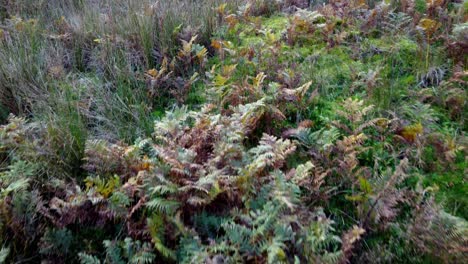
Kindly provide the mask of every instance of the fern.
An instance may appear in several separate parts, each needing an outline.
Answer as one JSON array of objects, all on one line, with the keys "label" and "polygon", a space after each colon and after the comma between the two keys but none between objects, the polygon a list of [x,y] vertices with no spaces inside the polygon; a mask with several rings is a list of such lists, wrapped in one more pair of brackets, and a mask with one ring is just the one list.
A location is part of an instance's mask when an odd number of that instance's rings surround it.
[{"label": "fern", "polygon": [[294,233],[291,226],[284,227],[282,226],[276,226],[274,231],[276,235],[274,237],[271,242],[265,243],[262,247],[267,253],[267,263],[287,263],[287,256],[285,251],[287,250],[287,246],[285,243],[292,240],[294,236]]},{"label": "fern", "polygon": [[109,198],[109,210],[115,214],[122,215],[122,216],[126,214],[127,212],[127,208],[131,205],[131,201],[129,197],[124,193],[119,191],[114,191],[110,197]]},{"label": "fern", "polygon": [[101,261],[95,256],[93,256],[82,252],[78,254],[79,260],[80,260],[80,264],[101,264]]},{"label": "fern", "polygon": [[4,172],[0,174],[0,176],[3,182],[6,183],[12,180],[20,178],[26,178],[24,179],[32,178],[36,173],[39,168],[39,166],[38,165],[27,161],[21,160],[17,160],[12,164],[8,166],[7,171]]},{"label": "fern", "polygon": [[271,193],[271,198],[277,201],[281,204],[285,205],[292,210],[299,202],[301,193],[297,185],[290,181],[286,180],[284,173],[278,170],[276,170],[271,173],[271,177],[274,177],[274,182],[271,183],[275,185]]},{"label": "fern", "polygon": [[335,230],[333,226],[334,222],[326,217],[326,216],[321,208],[317,208],[313,215],[315,220],[311,221],[303,234],[303,240],[301,242],[305,255],[304,257],[310,262],[325,263],[337,263],[341,253],[339,249],[339,244],[341,243],[341,239],[335,234]]},{"label": "fern", "polygon": [[221,228],[222,224],[228,220],[228,217],[225,217],[213,215],[210,214],[205,211],[201,212],[203,213],[197,214],[193,217],[195,228],[200,235],[209,237],[210,238],[215,239],[219,233]]},{"label": "fern", "polygon": [[32,176],[35,176],[39,167],[36,164],[25,161],[20,160],[8,166],[8,170],[4,172],[0,173],[0,187],[2,188],[0,191],[1,196],[6,196],[12,193],[23,191],[29,188],[30,182],[35,178]]},{"label": "fern", "polygon": [[401,110],[402,114],[409,120],[414,123],[420,123],[424,125],[424,127],[434,127],[438,120],[439,120],[437,112],[429,105],[427,104],[423,104],[419,102],[415,102],[414,104],[410,105],[405,105]]},{"label": "fern", "polygon": [[125,263],[124,259],[122,255],[122,250],[118,245],[118,241],[114,241],[106,240],[103,243],[105,247],[106,251],[106,261],[113,263],[120,264],[121,264]]},{"label": "fern", "polygon": [[293,143],[289,140],[277,139],[276,137],[264,134],[259,142],[259,146],[254,148],[249,151],[254,157],[251,163],[248,168],[249,173],[253,175],[260,172],[267,167],[278,169],[282,167],[288,155],[294,152],[296,148]]},{"label": "fern", "polygon": [[412,19],[408,14],[401,12],[395,13],[391,12],[386,18],[386,21],[383,22],[383,30],[393,35],[395,35],[405,31],[408,31],[411,25]]},{"label": "fern", "polygon": [[180,204],[179,202],[165,199],[163,198],[155,197],[153,198],[145,204],[150,209],[159,212],[167,214],[171,214],[175,212],[179,206]]},{"label": "fern", "polygon": [[[177,260],[181,263],[187,264],[196,263],[202,263],[210,259],[210,255],[208,254],[207,249],[201,242],[199,237],[182,237],[180,243],[180,247],[177,253]],[[213,249],[213,252],[218,252],[229,251],[223,248],[222,250]],[[215,246],[209,247],[210,248],[217,247]]]},{"label": "fern", "polygon": [[156,256],[152,251],[149,243],[142,243],[139,241],[134,241],[130,238],[125,238],[123,245],[124,256],[128,259],[127,263],[144,264],[149,263],[153,263],[156,257]]},{"label": "fern", "polygon": [[361,227],[359,227],[355,225],[348,231],[343,234],[342,239],[342,255],[340,261],[341,263],[345,263],[348,262],[351,256],[353,250],[356,244],[360,239],[361,241],[361,237],[365,232],[365,230]]},{"label": "fern", "polygon": [[176,257],[174,252],[170,249],[164,245],[165,225],[166,224],[163,215],[159,214],[154,214],[152,217],[147,219],[147,225],[149,230],[150,236],[151,234],[153,245],[154,243],[154,248],[166,258],[173,259]]},{"label": "fern", "polygon": [[11,193],[14,193],[25,190],[29,187],[29,179],[20,179],[10,183],[6,188],[1,190],[1,192],[2,196],[6,196]]},{"label": "fern", "polygon": [[[125,238],[124,241],[113,241],[107,240],[103,241],[104,246],[106,250],[106,258],[104,263],[133,263],[137,264],[142,263],[153,263],[156,258],[156,256],[152,251],[149,243],[143,243],[140,241],[135,241],[130,238]],[[96,257],[82,252],[78,254],[81,263],[85,264],[90,263],[101,263],[101,261]]]},{"label": "fern", "polygon": [[155,254],[152,253],[147,251],[143,251],[139,252],[131,258],[130,263],[137,264],[147,264],[154,263],[154,261],[156,258]]},{"label": "fern", "polygon": [[321,150],[325,150],[333,146],[335,142],[341,135],[338,129],[334,127],[328,128],[330,129],[325,128],[312,132],[311,129],[307,128],[300,129],[291,136],[298,139],[301,144],[308,148],[314,147]]},{"label": "fern", "polygon": [[468,224],[466,220],[449,214],[443,211],[439,206],[435,204],[431,196],[426,201],[422,200],[423,204],[415,211],[414,217],[409,226],[408,231],[408,236],[415,244],[418,249],[435,257],[444,262],[456,262],[461,261],[466,258],[466,248],[468,229]]},{"label": "fern", "polygon": [[0,263],[6,263],[7,257],[9,256],[10,252],[10,248],[8,247],[2,247],[0,251]]},{"label": "fern", "polygon": [[176,108],[172,111],[167,111],[165,117],[161,120],[155,122],[154,131],[154,135],[155,139],[163,142],[167,142],[166,136],[169,136],[175,138],[178,134],[182,132],[187,123],[186,123],[190,117],[187,106],[183,106],[185,107]]},{"label": "fern", "polygon": [[357,127],[363,123],[364,119],[370,112],[375,106],[371,105],[365,106],[363,100],[348,98],[342,103],[342,110],[337,110],[337,114],[342,117],[345,121],[350,123],[350,125],[347,132],[353,133]]},{"label": "fern", "polygon": [[[439,0],[363,1],[251,0],[237,10],[240,0],[178,1],[80,1],[56,7],[55,0],[33,4],[47,13],[40,22],[20,18],[38,15],[22,1],[7,1],[7,17],[0,26],[0,117],[12,111],[32,119],[10,116],[0,128],[0,258],[0,262],[27,261],[99,263],[291,263],[414,262],[428,260],[458,263],[466,259],[466,220],[448,214],[431,199],[435,185],[423,189],[416,181],[420,173],[425,186],[441,181],[447,183],[437,197],[458,195],[459,181],[465,167],[464,124],[466,74],[463,52],[466,48],[466,5]],[[464,215],[464,197],[451,198],[455,212]],[[34,98],[16,90],[43,90],[44,96]],[[182,15],[206,11],[208,16],[188,20]],[[40,67],[30,67],[31,61],[40,61]],[[76,71],[90,72],[91,79]]]},{"label": "fern", "polygon": [[41,246],[40,253],[46,255],[59,255],[63,256],[67,255],[67,254],[70,249],[71,243],[72,245],[73,236],[70,230],[66,229],[56,230],[50,229],[49,228],[41,239]]}]

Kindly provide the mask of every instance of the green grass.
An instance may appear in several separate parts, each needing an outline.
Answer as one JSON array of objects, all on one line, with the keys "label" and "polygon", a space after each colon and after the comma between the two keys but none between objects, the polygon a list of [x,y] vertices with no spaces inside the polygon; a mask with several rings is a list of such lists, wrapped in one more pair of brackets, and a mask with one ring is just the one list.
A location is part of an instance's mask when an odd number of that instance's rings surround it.
[{"label": "green grass", "polygon": [[458,155],[456,163],[454,164],[455,168],[449,172],[445,171],[442,167],[440,172],[428,174],[424,180],[424,186],[430,186],[436,189],[436,198],[444,207],[451,214],[468,219],[468,198],[466,194],[468,193],[468,188],[466,175],[466,171],[468,167],[467,163],[462,155]]}]

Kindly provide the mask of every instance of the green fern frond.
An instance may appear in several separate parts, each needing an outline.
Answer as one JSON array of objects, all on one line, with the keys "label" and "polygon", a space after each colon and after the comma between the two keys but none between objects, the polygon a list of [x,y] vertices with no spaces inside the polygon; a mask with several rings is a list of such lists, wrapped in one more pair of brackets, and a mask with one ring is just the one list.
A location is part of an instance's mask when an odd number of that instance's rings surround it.
[{"label": "green fern frond", "polygon": [[31,181],[39,168],[37,164],[32,163],[20,160],[19,160],[8,166],[8,169],[4,172],[0,173],[0,195],[5,196],[11,193],[16,193],[28,189]]},{"label": "green fern frond", "polygon": [[6,260],[10,253],[10,248],[8,247],[2,247],[0,251],[0,264],[6,263]]},{"label": "green fern frond", "polygon": [[167,111],[165,117],[158,121],[155,121],[154,131],[154,137],[158,140],[162,140],[162,142],[167,142],[167,136],[174,137],[183,130],[184,126],[188,124],[186,122],[191,116],[186,105],[182,107],[177,107],[172,110],[174,111]]},{"label": "green fern frond", "polygon": [[114,241],[106,240],[103,243],[105,247],[106,251],[106,260],[112,263],[121,264],[125,264],[125,262],[122,255],[122,250],[118,245],[118,241]]},{"label": "green fern frond", "polygon": [[166,214],[171,214],[175,212],[179,206],[180,204],[179,202],[162,198],[158,197],[154,197],[149,201],[146,204],[147,207],[152,210]]},{"label": "green fern frond", "polygon": [[172,250],[168,248],[164,245],[160,243],[154,243],[154,246],[157,251],[162,254],[165,258],[172,259],[176,259],[176,253]]},{"label": "green fern frond", "polygon": [[5,196],[11,193],[15,193],[20,191],[25,190],[29,187],[29,184],[30,180],[28,179],[21,179],[21,178],[9,184],[6,188],[1,190],[2,197],[3,196]]},{"label": "green fern frond", "polygon": [[152,217],[147,219],[147,226],[152,239],[153,245],[154,243],[154,248],[165,257],[171,259],[175,259],[176,257],[175,252],[164,245],[164,232],[166,227],[165,226],[166,224],[163,215],[159,214],[153,214]]},{"label": "green fern frond", "polygon": [[4,184],[12,180],[15,180],[19,178],[23,178],[27,179],[32,177],[36,174],[39,169],[39,165],[34,163],[29,162],[22,160],[18,160],[8,166],[6,171],[1,173],[0,174],[0,178]]},{"label": "green fern frond", "polygon": [[80,262],[80,264],[101,264],[101,262],[96,256],[90,255],[82,252],[78,254]]},{"label": "green fern frond", "polygon": [[298,186],[291,182],[286,180],[284,173],[278,170],[276,170],[271,173],[272,178],[274,176],[274,187],[270,195],[271,195],[272,199],[279,202],[279,204],[284,205],[291,209],[292,209],[298,204],[300,195],[300,191]]},{"label": "green fern frond", "polygon": [[299,129],[296,134],[291,135],[296,138],[303,145],[308,148],[316,147],[321,150],[325,150],[332,146],[335,142],[341,135],[339,131],[336,127],[332,127],[328,129],[327,128],[323,128],[317,131],[312,132],[310,128]]},{"label": "green fern frond", "polygon": [[154,159],[158,157],[158,153],[156,149],[153,147],[153,143],[151,139],[142,139],[140,138],[136,140],[135,145],[139,151],[139,152],[141,156],[145,156],[145,155],[152,159]]},{"label": "green fern frond", "polygon": [[155,258],[156,260],[156,255],[153,253],[146,251],[143,251],[139,252],[135,255],[134,255],[130,261],[130,263],[137,264],[147,264],[154,263]]},{"label": "green fern frond", "polygon": [[179,191],[177,185],[169,182],[166,184],[160,185],[153,187],[152,188],[152,194],[157,195],[161,195],[174,194],[178,192]]},{"label": "green fern frond", "polygon": [[41,243],[40,253],[46,255],[53,254],[62,255],[66,255],[70,248],[72,243],[73,237],[72,232],[66,228],[64,229],[48,229],[44,235],[41,239]]}]

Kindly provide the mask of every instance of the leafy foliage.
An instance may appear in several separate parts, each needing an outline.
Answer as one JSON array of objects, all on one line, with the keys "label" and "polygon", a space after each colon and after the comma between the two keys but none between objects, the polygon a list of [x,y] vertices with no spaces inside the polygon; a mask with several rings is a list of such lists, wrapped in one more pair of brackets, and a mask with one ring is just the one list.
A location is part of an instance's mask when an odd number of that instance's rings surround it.
[{"label": "leafy foliage", "polygon": [[273,0],[225,1],[115,1],[71,1],[8,2],[0,13],[0,119],[0,216],[0,262],[103,263],[346,263],[432,262],[461,263],[466,259],[466,122],[466,5],[444,1],[330,1]]}]

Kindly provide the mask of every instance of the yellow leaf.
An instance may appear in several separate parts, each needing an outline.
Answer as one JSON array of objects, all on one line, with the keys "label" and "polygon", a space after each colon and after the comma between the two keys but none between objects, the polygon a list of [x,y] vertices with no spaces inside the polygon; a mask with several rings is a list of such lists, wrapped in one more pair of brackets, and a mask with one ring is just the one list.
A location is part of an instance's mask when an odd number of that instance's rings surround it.
[{"label": "yellow leaf", "polygon": [[214,49],[218,50],[222,48],[222,41],[220,40],[213,40],[211,41],[211,45]]},{"label": "yellow leaf", "polygon": [[225,85],[227,83],[228,79],[229,78],[226,78],[220,75],[216,75],[216,78],[215,76],[213,84],[218,87],[221,86]]},{"label": "yellow leaf", "polygon": [[183,24],[180,24],[176,27],[175,27],[172,33],[174,34],[172,35],[176,35],[181,31]]},{"label": "yellow leaf", "polygon": [[157,70],[153,68],[153,69],[148,70],[147,73],[148,74],[153,77],[157,77],[158,73],[158,72]]},{"label": "yellow leaf", "polygon": [[228,24],[230,29],[231,29],[237,25],[239,21],[236,15],[232,14],[227,16],[226,15],[225,19]]},{"label": "yellow leaf", "polygon": [[346,200],[354,202],[362,202],[366,200],[366,197],[365,196],[361,194],[356,194],[358,195],[346,195],[345,198]]},{"label": "yellow leaf", "polygon": [[207,53],[207,49],[205,48],[201,49],[196,55],[197,59],[201,62],[206,58]]},{"label": "yellow leaf", "polygon": [[425,31],[428,36],[429,37],[433,35],[440,26],[441,24],[438,22],[434,20],[427,18],[423,18],[425,19],[421,19],[419,23],[419,27],[420,27]]},{"label": "yellow leaf", "polygon": [[199,76],[199,75],[196,71],[191,77],[189,81],[189,83],[193,83],[197,81]]},{"label": "yellow leaf", "polygon": [[262,72],[258,74],[253,80],[253,86],[257,88],[261,88],[260,87],[263,83],[264,79],[265,81],[266,75]]},{"label": "yellow leaf", "polygon": [[401,132],[401,136],[407,140],[408,141],[413,143],[417,136],[423,132],[423,127],[421,123],[418,123],[416,124],[404,127]]},{"label": "yellow leaf", "polygon": [[237,64],[234,64],[230,65],[226,65],[222,67],[222,75],[225,76],[231,76],[232,74],[235,70],[237,66]]},{"label": "yellow leaf", "polygon": [[277,254],[278,259],[282,260],[282,261],[286,260],[286,255],[284,251],[280,248],[279,247]]},{"label": "yellow leaf", "polygon": [[216,9],[217,13],[222,15],[223,13],[224,15],[225,11],[227,5],[228,4],[224,3],[222,4],[218,7]]}]

